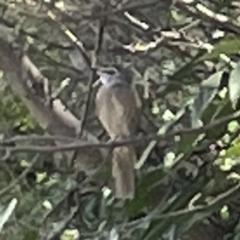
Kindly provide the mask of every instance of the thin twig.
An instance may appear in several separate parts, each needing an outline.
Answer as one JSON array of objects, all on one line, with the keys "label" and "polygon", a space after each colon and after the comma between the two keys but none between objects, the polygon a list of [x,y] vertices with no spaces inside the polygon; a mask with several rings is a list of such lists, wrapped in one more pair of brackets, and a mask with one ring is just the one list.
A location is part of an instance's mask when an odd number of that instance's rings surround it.
[{"label": "thin twig", "polygon": [[160,0],[156,0],[152,1],[148,1],[144,3],[131,4],[133,5],[128,4],[120,8],[112,9],[111,10],[98,13],[90,14],[92,15],[86,15],[82,17],[85,19],[96,19],[108,17],[115,14],[134,10],[147,8],[155,6],[162,2],[158,1]]},{"label": "thin twig", "polygon": [[23,180],[33,167],[37,162],[39,158],[39,154],[37,154],[32,161],[27,169],[26,169],[20,174],[18,178],[17,178],[11,182],[10,183],[8,186],[0,190],[0,197],[7,193],[16,186],[19,182]]},{"label": "thin twig", "polygon": [[49,11],[48,15],[51,20],[55,23],[68,39],[69,41],[70,39],[71,43],[75,45],[75,46],[79,51],[82,56],[84,61],[85,61],[86,65],[90,70],[91,68],[91,62],[82,43],[64,24],[59,22],[56,18],[57,18],[55,14],[49,10]]},{"label": "thin twig", "polygon": [[44,224],[51,215],[52,217],[52,214],[59,210],[61,210],[59,209],[63,206],[62,205],[66,200],[74,191],[78,189],[78,187],[76,186],[74,186],[70,188],[67,192],[56,204],[53,208],[54,209],[52,209],[44,216],[42,222],[41,220],[41,224]]},{"label": "thin twig", "polygon": [[146,224],[149,223],[155,219],[155,220],[159,220],[164,219],[183,216],[186,215],[193,214],[198,212],[209,211],[209,214],[211,213],[210,211],[214,211],[216,207],[217,207],[224,203],[225,204],[228,199],[234,194],[239,191],[240,187],[240,182],[233,187],[227,191],[223,193],[220,194],[212,200],[210,201],[205,205],[203,205],[195,206],[190,209],[184,209],[171,212],[164,214],[156,214],[156,211],[151,213],[147,216],[143,218],[136,220],[124,225],[125,226],[119,226],[119,229],[125,228],[130,229],[136,227],[140,224],[144,223],[145,222]]},{"label": "thin twig", "polygon": [[240,26],[237,21],[230,17],[223,14],[221,14],[214,12],[208,8],[206,6],[195,1],[191,1],[191,2],[184,0],[179,0],[176,2],[176,6],[185,12],[186,12],[194,17],[201,18],[201,20],[206,21],[217,24],[220,29],[224,29],[224,31],[229,31],[239,35],[240,33]]},{"label": "thin twig", "polygon": [[40,136],[42,135],[30,135],[24,136],[18,135],[20,136],[16,136],[2,140],[0,140],[0,145],[6,144],[10,144],[15,142],[32,141],[47,141],[52,142],[57,141],[61,141],[72,142],[77,140],[73,137],[58,136],[52,135]]},{"label": "thin twig", "polygon": [[[106,19],[103,19],[105,20],[99,22],[99,29],[97,38],[95,48],[93,59],[91,66],[91,72],[88,87],[88,92],[85,105],[85,108],[84,108],[81,122],[79,132],[77,133],[77,137],[78,139],[81,138],[86,122],[90,104],[91,100],[92,93],[94,80],[96,79],[96,64],[98,55],[101,49],[102,44],[103,40],[104,29],[106,21]],[[76,159],[78,152],[76,149],[72,156],[71,163],[72,166],[73,164],[75,159]]]},{"label": "thin twig", "polygon": [[66,217],[65,215],[64,222],[58,224],[58,229],[56,231],[52,231],[51,234],[50,233],[48,237],[46,237],[46,240],[51,240],[58,239],[59,235],[63,232],[72,220],[76,215],[78,211],[78,206],[74,207],[73,207],[70,212]]},{"label": "thin twig", "polygon": [[138,144],[142,142],[148,142],[154,140],[158,141],[162,140],[166,140],[173,137],[177,136],[181,136],[191,134],[200,134],[205,132],[221,124],[236,120],[240,118],[240,110],[234,113],[216,120],[204,126],[188,129],[182,129],[163,134],[156,135],[156,134],[143,137],[139,137],[120,141],[105,142],[93,143],[85,141],[81,141],[77,140],[77,142],[69,144],[65,144],[57,146],[30,146],[32,145],[26,146],[8,147],[0,146],[0,150],[6,150],[12,152],[12,153],[29,151],[27,152],[40,152],[44,153],[55,152],[72,151],[76,149],[97,148],[113,148],[128,145],[134,145]]},{"label": "thin twig", "polygon": [[103,37],[105,24],[107,20],[105,18],[104,20],[99,22],[99,29],[95,47],[95,49],[92,64],[92,71],[91,71],[89,83],[88,88],[88,92],[82,118],[79,135],[78,137],[80,137],[82,134],[87,118],[90,102],[92,94],[92,89],[94,81],[96,78],[96,65],[99,52],[100,52],[103,40]]}]

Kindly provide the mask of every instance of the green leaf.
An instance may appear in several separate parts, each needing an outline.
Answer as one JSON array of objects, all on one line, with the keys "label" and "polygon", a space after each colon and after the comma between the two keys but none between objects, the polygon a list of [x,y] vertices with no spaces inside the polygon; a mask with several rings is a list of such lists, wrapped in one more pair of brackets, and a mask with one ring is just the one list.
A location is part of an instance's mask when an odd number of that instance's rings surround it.
[{"label": "green leaf", "polygon": [[[173,223],[177,224],[178,219],[180,219],[184,216],[174,217],[169,217],[165,219],[157,219],[161,215],[162,211],[155,211],[154,216],[152,216],[156,218],[151,223],[148,229],[144,234],[143,239],[146,240],[153,240],[157,239],[167,232],[172,229]],[[174,200],[172,200],[167,209],[165,209],[164,213],[167,213],[178,210],[178,209],[186,207],[186,205],[188,205],[189,200],[195,195],[200,192],[203,185],[203,180],[200,178],[190,185],[184,188],[174,196]],[[168,199],[168,202],[170,202],[170,199]]]},{"label": "green leaf", "polygon": [[38,236],[38,233],[35,231],[28,231],[24,236],[22,240],[36,240]]},{"label": "green leaf", "polygon": [[0,232],[2,231],[3,227],[5,224],[9,219],[16,207],[17,201],[18,203],[17,199],[13,198],[15,199],[12,199],[10,203],[9,203],[7,208],[4,212],[0,214]]},{"label": "green leaf", "polygon": [[[208,108],[205,112],[203,118],[202,117],[204,125],[208,124],[213,121],[217,119],[219,119],[233,113],[233,109],[232,109],[230,101],[224,101],[217,99],[219,100],[216,99]],[[208,130],[206,133],[206,137],[209,139],[217,139],[223,136],[226,132],[228,127],[228,123],[222,123],[213,128]]]},{"label": "green leaf", "polygon": [[151,171],[144,176],[137,187],[136,191],[136,195],[134,199],[126,204],[126,208],[129,216],[131,216],[131,217],[140,213],[143,208],[147,205],[151,205],[153,201],[154,188],[151,186],[157,187],[164,181],[164,177],[166,173],[161,169],[156,169],[152,171]]},{"label": "green leaf", "polygon": [[236,143],[235,142],[234,146],[233,146],[226,150],[225,155],[224,153],[224,157],[233,157],[240,156],[240,141]]},{"label": "green leaf", "polygon": [[177,230],[178,237],[184,236],[194,225],[200,222],[205,218],[209,216],[212,212],[211,210],[204,210],[206,211],[197,212],[191,215],[193,216],[189,217],[191,216],[186,216],[182,219],[178,225],[178,232]]},{"label": "green leaf", "polygon": [[228,87],[229,91],[229,96],[232,103],[233,108],[235,108],[238,100],[240,96],[240,60],[234,70],[232,70],[230,74]]},{"label": "green leaf", "polygon": [[195,99],[191,109],[192,109],[192,122],[193,126],[197,127],[198,125],[198,121],[201,119],[202,115],[206,109],[212,101],[218,92],[221,82],[223,71],[219,71],[210,76],[208,79],[203,82],[199,92]]},{"label": "green leaf", "polygon": [[224,39],[219,42],[215,45],[213,50],[209,53],[204,54],[200,59],[201,60],[209,60],[217,58],[221,54],[225,54],[227,55],[237,53],[240,51],[240,42],[239,38],[235,37],[237,38],[230,38]]}]

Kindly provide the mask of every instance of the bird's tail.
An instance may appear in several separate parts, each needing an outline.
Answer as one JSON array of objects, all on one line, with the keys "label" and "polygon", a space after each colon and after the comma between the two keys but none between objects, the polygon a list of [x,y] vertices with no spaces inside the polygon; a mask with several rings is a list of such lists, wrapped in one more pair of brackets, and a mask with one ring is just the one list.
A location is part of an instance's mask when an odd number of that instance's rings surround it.
[{"label": "bird's tail", "polygon": [[119,147],[115,148],[113,152],[112,175],[114,179],[115,183],[115,190],[114,188],[116,198],[125,199],[133,199],[135,194],[135,180],[134,167],[136,160],[136,153],[133,147],[131,146],[122,146],[124,147]]}]

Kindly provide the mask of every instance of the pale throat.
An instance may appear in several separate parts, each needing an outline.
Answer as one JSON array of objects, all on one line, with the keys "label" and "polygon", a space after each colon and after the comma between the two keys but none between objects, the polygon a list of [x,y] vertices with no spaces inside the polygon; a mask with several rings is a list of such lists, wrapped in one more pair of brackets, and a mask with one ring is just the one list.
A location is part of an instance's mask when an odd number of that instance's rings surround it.
[{"label": "pale throat", "polygon": [[101,81],[103,85],[107,87],[111,87],[117,84],[124,84],[124,82],[120,79],[118,78],[120,77],[116,77],[116,76],[105,73],[101,73],[99,80]]}]

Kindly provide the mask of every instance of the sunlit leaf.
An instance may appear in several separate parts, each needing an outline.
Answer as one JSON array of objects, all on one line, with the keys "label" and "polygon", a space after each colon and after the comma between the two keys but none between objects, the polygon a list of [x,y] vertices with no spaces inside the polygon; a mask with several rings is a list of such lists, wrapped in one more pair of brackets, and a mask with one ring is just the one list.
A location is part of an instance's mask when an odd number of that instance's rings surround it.
[{"label": "sunlit leaf", "polygon": [[239,157],[240,155],[240,141],[237,141],[239,142],[234,143],[234,145],[229,148],[225,151],[224,157],[228,158],[231,157]]},{"label": "sunlit leaf", "polygon": [[236,67],[236,68],[231,71],[229,79],[229,83],[228,87],[229,91],[229,96],[233,106],[235,109],[238,99],[239,101],[240,93],[240,83],[239,78],[240,80],[240,62],[239,62]]},{"label": "sunlit leaf", "polygon": [[2,231],[5,224],[9,219],[15,209],[18,202],[17,199],[13,198],[15,199],[12,199],[10,203],[9,203],[7,207],[4,211],[4,212],[0,214],[0,232]]}]

